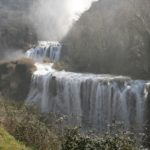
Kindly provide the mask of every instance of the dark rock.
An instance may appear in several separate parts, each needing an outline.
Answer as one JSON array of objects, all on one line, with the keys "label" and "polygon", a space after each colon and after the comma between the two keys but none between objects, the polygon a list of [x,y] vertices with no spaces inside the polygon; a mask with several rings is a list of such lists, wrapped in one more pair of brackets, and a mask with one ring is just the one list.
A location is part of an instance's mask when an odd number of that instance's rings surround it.
[{"label": "dark rock", "polygon": [[21,101],[26,99],[24,98],[26,98],[30,88],[30,84],[33,70],[35,69],[34,63],[32,60],[23,58],[24,59],[16,60],[18,61],[4,62],[0,63],[0,93],[5,97],[10,98],[15,100],[19,100]]}]

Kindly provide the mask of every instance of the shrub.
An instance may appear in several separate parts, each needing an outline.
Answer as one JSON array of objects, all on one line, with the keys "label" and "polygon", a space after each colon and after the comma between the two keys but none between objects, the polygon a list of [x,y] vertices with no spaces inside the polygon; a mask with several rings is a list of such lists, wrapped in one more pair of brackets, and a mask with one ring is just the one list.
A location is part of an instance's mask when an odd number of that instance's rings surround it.
[{"label": "shrub", "polygon": [[16,128],[13,134],[15,138],[19,140],[24,142],[27,145],[32,146],[37,149],[40,150],[58,150],[60,145],[58,141],[58,137],[53,133],[51,132],[49,128],[47,128],[45,124],[29,116],[26,116],[22,121],[18,122],[17,123]]},{"label": "shrub", "polygon": [[14,150],[30,150],[30,149],[26,147],[22,144],[14,139],[15,138],[10,135],[8,134],[10,133],[6,132],[7,131],[3,129],[5,128],[0,127],[0,149],[3,150],[11,150],[9,149]]},{"label": "shrub", "polygon": [[33,149],[44,150],[59,150],[60,148],[61,143],[59,139],[56,134],[54,134],[52,130],[43,122],[40,119],[39,113],[36,109],[31,107],[27,107],[23,105],[17,104],[14,102],[1,102],[0,107],[1,105],[0,113],[3,114],[0,118],[1,123],[2,123],[8,132],[12,135],[18,140],[22,142],[28,146],[35,148]]},{"label": "shrub", "polygon": [[135,140],[131,138],[128,134],[123,133],[115,134],[116,135],[107,134],[102,137],[93,137],[81,135],[78,128],[73,128],[75,129],[68,129],[66,132],[65,136],[64,140],[65,139],[62,146],[62,150],[133,150],[137,149],[136,145]]}]

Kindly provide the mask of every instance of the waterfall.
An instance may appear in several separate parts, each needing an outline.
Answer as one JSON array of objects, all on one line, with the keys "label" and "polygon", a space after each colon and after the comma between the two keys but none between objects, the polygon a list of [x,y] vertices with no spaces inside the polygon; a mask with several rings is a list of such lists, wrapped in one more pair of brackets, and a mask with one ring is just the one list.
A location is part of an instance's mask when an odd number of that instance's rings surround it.
[{"label": "waterfall", "polygon": [[33,59],[37,61],[41,61],[41,62],[45,60],[54,61],[58,61],[60,57],[61,49],[61,44],[58,42],[54,42],[50,41],[52,42],[44,41],[39,41],[38,44],[39,45],[35,47],[30,49],[26,52],[26,56]]},{"label": "waterfall", "polygon": [[30,104],[33,103],[37,105],[43,112],[50,112],[61,113],[65,115],[70,115],[79,116],[73,121],[78,125],[92,129],[95,129],[102,132],[107,130],[107,125],[111,125],[115,122],[122,122],[127,130],[142,130],[145,120],[145,112],[148,90],[149,82],[141,80],[133,80],[129,77],[108,75],[104,75],[86,74],[69,72],[61,71],[57,71],[51,68],[51,64],[36,64],[37,70],[33,75],[31,87],[28,97],[26,102]]}]

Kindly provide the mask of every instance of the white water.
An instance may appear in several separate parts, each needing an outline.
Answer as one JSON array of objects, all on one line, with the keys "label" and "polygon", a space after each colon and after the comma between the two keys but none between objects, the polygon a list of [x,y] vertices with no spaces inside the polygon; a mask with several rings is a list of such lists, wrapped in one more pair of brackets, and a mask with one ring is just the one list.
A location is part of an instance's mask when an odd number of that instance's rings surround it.
[{"label": "white water", "polygon": [[52,61],[58,61],[60,57],[61,49],[62,46],[61,45],[59,42],[55,42],[54,40],[54,42],[46,41],[39,41],[38,46],[34,48],[29,49],[26,53],[26,56],[33,59],[37,61],[41,61],[41,62],[45,60]]},{"label": "white water", "polygon": [[85,74],[69,72],[61,71],[60,72],[52,69],[52,64],[40,64],[36,63],[37,71],[33,74],[32,83],[29,95],[27,99],[27,103],[31,104],[32,103],[36,104],[43,112],[50,112],[61,113],[67,115],[77,116],[73,121],[73,123],[86,127],[90,127],[90,129],[96,129],[99,131],[106,131],[108,124],[112,125],[111,124],[117,121],[123,122],[126,129],[142,130],[145,120],[145,108],[147,97],[148,91],[147,91],[149,84],[147,81],[137,80],[133,80],[128,77],[108,75],[103,75]]}]

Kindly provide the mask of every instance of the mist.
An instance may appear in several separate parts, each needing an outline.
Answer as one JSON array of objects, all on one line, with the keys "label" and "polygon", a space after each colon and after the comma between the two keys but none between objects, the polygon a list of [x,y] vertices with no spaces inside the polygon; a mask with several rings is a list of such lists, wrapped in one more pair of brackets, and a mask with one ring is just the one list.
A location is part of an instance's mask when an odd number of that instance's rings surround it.
[{"label": "mist", "polygon": [[76,21],[84,11],[88,9],[91,5],[94,0],[49,0],[39,0],[35,2],[34,2],[32,8],[31,6],[30,14],[30,16],[29,14],[32,23],[37,33],[39,40],[61,40],[66,33],[68,32],[72,25],[74,21]]},{"label": "mist", "polygon": [[0,0],[0,21],[1,19],[0,28],[0,58],[9,59],[10,52],[16,52],[20,49],[26,50],[32,47],[32,45],[36,44],[37,40],[45,40],[58,41],[62,39],[67,33],[71,27],[74,22],[79,19],[81,14],[86,10],[90,8],[91,5],[94,0],[39,0]]},{"label": "mist", "polygon": [[25,56],[25,54],[23,50],[19,49],[13,49],[15,50],[10,49],[12,50],[8,50],[4,52],[3,56],[4,57],[0,59],[2,60],[9,61],[16,60],[20,58],[26,57]]}]

